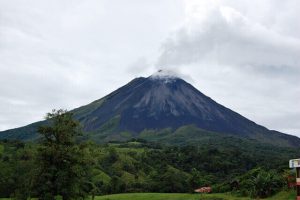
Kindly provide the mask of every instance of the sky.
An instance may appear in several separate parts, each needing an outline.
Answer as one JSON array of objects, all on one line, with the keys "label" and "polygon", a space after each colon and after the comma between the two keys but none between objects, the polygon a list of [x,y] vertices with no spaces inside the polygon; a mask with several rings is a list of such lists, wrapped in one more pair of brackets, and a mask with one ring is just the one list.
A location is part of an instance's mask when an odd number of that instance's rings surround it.
[{"label": "sky", "polygon": [[55,108],[72,109],[87,104],[108,94],[136,77],[147,77],[161,69],[175,72],[202,92],[219,103],[268,128],[300,137],[300,11],[300,2],[296,0],[253,0],[249,1],[239,0],[84,0],[0,0],[0,131],[25,125],[43,119],[46,113]]}]

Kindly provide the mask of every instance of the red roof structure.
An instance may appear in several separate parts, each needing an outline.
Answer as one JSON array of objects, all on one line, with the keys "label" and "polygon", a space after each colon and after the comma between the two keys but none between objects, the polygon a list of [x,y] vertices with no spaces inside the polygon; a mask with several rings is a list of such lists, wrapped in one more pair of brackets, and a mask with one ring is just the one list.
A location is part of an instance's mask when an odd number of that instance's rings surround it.
[{"label": "red roof structure", "polygon": [[200,187],[202,188],[195,189],[194,192],[199,193],[211,193],[212,192],[212,188],[210,187]]}]

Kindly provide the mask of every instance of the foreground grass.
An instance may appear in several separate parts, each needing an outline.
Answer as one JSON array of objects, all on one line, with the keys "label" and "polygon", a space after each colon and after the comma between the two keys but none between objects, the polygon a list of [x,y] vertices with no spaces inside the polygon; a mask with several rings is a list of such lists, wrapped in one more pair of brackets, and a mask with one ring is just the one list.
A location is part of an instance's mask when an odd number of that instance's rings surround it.
[{"label": "foreground grass", "polygon": [[[240,197],[232,196],[232,195],[228,193],[220,194],[206,194],[202,195],[198,194],[194,194],[174,193],[128,193],[124,194],[118,194],[99,196],[95,197],[95,200],[252,200],[251,198],[245,197]],[[266,198],[265,200],[294,200],[296,195],[297,194],[293,191],[283,191],[270,198]],[[0,200],[10,200],[10,198],[0,198]]]},{"label": "foreground grass", "polygon": [[186,194],[166,193],[162,193],[164,194],[158,193],[137,193],[133,194],[120,194],[112,195],[100,196],[94,199],[97,200],[239,200],[237,199],[244,200],[249,200],[249,198],[244,198],[234,197],[224,194],[210,194],[206,195],[194,194]]},{"label": "foreground grass", "polygon": [[[133,193],[131,194],[119,194],[100,196],[96,197],[95,200],[251,200],[251,198],[243,197],[239,197],[233,196],[229,194],[208,194],[204,195],[196,194],[166,193]],[[295,196],[295,192],[287,191],[283,191],[272,197],[265,199],[268,200],[294,200],[296,195]]]}]

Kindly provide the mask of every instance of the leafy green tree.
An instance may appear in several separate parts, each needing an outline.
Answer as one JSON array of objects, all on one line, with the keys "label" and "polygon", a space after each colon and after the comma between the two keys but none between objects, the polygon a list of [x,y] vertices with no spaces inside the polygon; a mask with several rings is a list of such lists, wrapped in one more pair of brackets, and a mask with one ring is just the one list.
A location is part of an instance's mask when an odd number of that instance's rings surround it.
[{"label": "leafy green tree", "polygon": [[265,198],[270,196],[274,194],[282,189],[285,183],[284,179],[281,173],[276,172],[275,170],[271,170],[267,171],[259,167],[251,170],[242,176],[241,176],[239,180],[240,184],[239,191],[241,195],[246,196],[250,196],[256,198]]},{"label": "leafy green tree", "polygon": [[177,169],[168,166],[166,170],[163,174],[159,176],[160,181],[157,181],[157,184],[159,184],[161,189],[160,188],[161,192],[185,192],[189,187],[188,181],[189,179],[189,175]]},{"label": "leafy green tree", "polygon": [[283,187],[284,183],[284,178],[272,171],[266,172],[268,171],[261,170],[257,175],[252,177],[250,180],[251,189],[252,195],[250,196],[256,197],[265,198],[272,195]]},{"label": "leafy green tree", "polygon": [[14,166],[15,167],[13,176],[15,181],[15,186],[16,188],[12,196],[17,200],[27,200],[31,195],[33,175],[34,170],[36,166],[33,161],[34,153],[34,151],[29,147],[25,148],[24,148],[17,150],[15,157],[15,161],[13,162]]},{"label": "leafy green tree", "polygon": [[83,145],[78,145],[76,142],[76,137],[82,134],[79,123],[72,118],[72,113],[68,112],[65,110],[53,110],[52,113],[47,113],[46,120],[50,123],[46,126],[39,127],[38,131],[42,137],[41,143],[37,153],[37,161],[39,167],[34,186],[36,189],[38,198],[44,200],[52,200],[60,196],[63,200],[76,199],[81,199],[87,196],[89,180],[87,180],[89,176],[89,158],[87,148]]},{"label": "leafy green tree", "polygon": [[205,175],[205,174],[199,172],[197,169],[193,168],[190,173],[191,177],[190,175],[189,181],[190,187],[191,192],[193,192],[195,188],[196,189],[200,187],[210,186],[211,184],[211,182],[209,180],[209,175]]}]

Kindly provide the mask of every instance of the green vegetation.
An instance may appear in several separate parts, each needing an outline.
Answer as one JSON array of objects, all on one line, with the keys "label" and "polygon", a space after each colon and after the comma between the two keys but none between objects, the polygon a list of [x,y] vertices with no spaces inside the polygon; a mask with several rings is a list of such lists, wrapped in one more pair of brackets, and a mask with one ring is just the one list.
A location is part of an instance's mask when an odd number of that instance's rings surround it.
[{"label": "green vegetation", "polygon": [[4,150],[4,146],[2,145],[0,145],[0,158],[2,155]]},{"label": "green vegetation", "polygon": [[61,110],[55,111],[54,109],[52,113],[48,113],[46,119],[51,123],[47,126],[41,126],[38,131],[42,136],[42,140],[37,149],[36,159],[35,160],[37,168],[33,173],[33,179],[29,181],[28,185],[32,185],[32,187],[22,187],[23,190],[19,192],[16,196],[19,199],[25,199],[31,196],[31,191],[34,191],[33,195],[43,200],[52,200],[57,196],[61,196],[62,200],[81,199],[88,195],[90,169],[89,165],[91,164],[90,159],[89,149],[84,146],[75,144],[75,138],[81,134],[80,126],[78,122],[72,119],[72,113]]},{"label": "green vegetation", "polygon": [[94,199],[97,200],[133,200],[131,199],[138,200],[232,200],[236,199],[245,200],[249,200],[249,198],[245,198],[241,197],[241,198],[225,194],[216,194],[210,195],[212,194],[206,195],[196,194],[168,193],[144,193],[138,194],[140,193],[137,193],[133,194],[120,194],[112,195],[100,196]]},{"label": "green vegetation", "polygon": [[[48,115],[48,123],[38,129],[42,137],[38,143],[26,143],[18,141],[10,141],[6,140],[0,141],[0,197],[10,197],[25,200],[29,197],[37,197],[44,200],[58,197],[62,199],[82,199],[89,195],[98,199],[114,199],[117,195],[95,197],[101,195],[123,193],[144,193],[118,195],[121,199],[134,194],[134,199],[149,199],[153,200],[163,198],[167,199],[196,198],[200,196],[190,194],[194,189],[205,186],[211,186],[214,193],[228,193],[226,194],[213,194],[201,196],[202,199],[213,199],[262,198],[270,197],[276,199],[278,195],[285,198],[294,194],[282,192],[278,194],[277,193],[286,189],[287,161],[291,158],[300,157],[300,149],[279,147],[258,143],[253,140],[227,136],[221,136],[215,133],[201,130],[191,126],[184,127],[173,133],[166,129],[160,132],[146,131],[142,134],[143,138],[131,139],[125,142],[113,142],[101,144],[97,144],[76,136],[80,134],[78,123],[72,120],[72,114],[60,110]],[[115,125],[119,122],[119,117],[111,119],[103,128],[107,130],[107,134],[113,133]],[[188,145],[181,143],[183,135],[190,137]],[[123,131],[123,137],[131,137],[130,133]],[[185,194],[152,194],[157,193],[187,193]],[[118,136],[112,134],[112,139],[117,140]],[[158,140],[162,141],[161,145],[153,142]],[[150,194],[142,192],[153,192]]]},{"label": "green vegetation", "polygon": [[[199,194],[177,193],[125,193],[123,194],[117,194],[109,195],[97,196],[93,199],[96,200],[253,200],[253,198],[245,197],[240,197],[233,195],[229,193],[225,193],[219,194],[221,193],[213,194],[202,194],[204,195]],[[296,195],[295,191],[283,191],[271,197],[267,198],[264,199],[266,200],[294,200]],[[0,200],[12,200],[9,198],[0,198]],[[92,197],[88,198],[86,199],[91,199]]]},{"label": "green vegetation", "polygon": [[[287,160],[291,157],[295,157],[299,156],[297,150],[289,149],[276,149],[248,147],[248,150],[242,151],[233,146],[226,144],[226,140],[222,143],[215,145],[210,144],[199,146],[162,146],[141,140],[132,140],[127,142],[111,143],[100,145],[89,142],[82,143],[80,144],[87,154],[78,157],[92,159],[90,166],[92,169],[90,174],[84,174],[86,185],[85,191],[91,195],[102,195],[107,194],[133,192],[188,193],[192,191],[196,188],[209,185],[213,187],[213,192],[221,193],[226,192],[232,192],[235,196],[262,197],[272,195],[285,188],[285,183],[284,174],[287,167]],[[4,148],[0,159],[0,193],[1,197],[14,197],[23,192],[29,192],[33,195],[38,193],[35,187],[28,187],[28,180],[33,180],[37,168],[38,170],[41,164],[35,162],[36,155],[40,153],[40,145],[29,143],[2,141],[0,144]],[[263,189],[262,193],[256,189]]]},{"label": "green vegetation", "polygon": [[[171,193],[134,193],[132,194],[119,194],[111,195],[99,196],[94,199],[97,200],[130,200],[134,199],[135,200],[249,200],[253,198],[245,197],[239,197],[232,195],[228,193],[222,194],[193,194]],[[291,191],[283,191],[274,196],[264,199],[266,200],[294,200],[295,198],[295,192]]]}]

